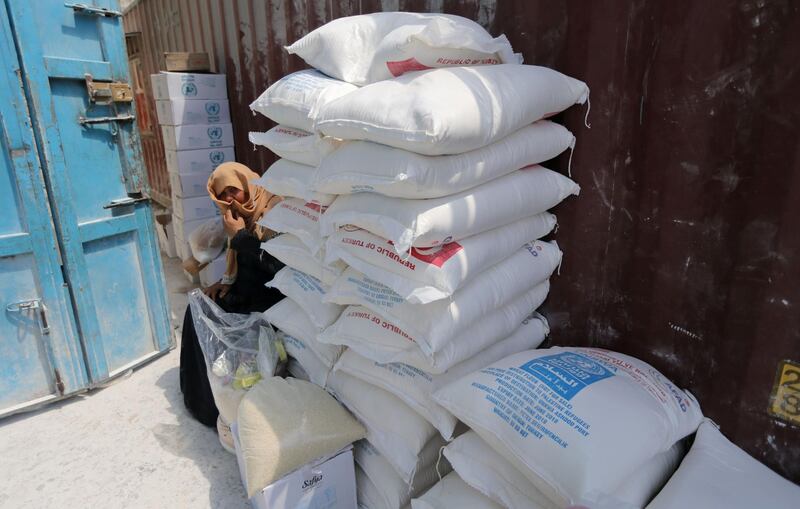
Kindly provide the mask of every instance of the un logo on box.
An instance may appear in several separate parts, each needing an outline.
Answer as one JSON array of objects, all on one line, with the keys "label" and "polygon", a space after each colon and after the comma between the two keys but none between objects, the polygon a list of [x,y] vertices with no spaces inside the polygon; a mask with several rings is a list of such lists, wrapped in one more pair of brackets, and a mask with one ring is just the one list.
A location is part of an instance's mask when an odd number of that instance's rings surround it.
[{"label": "un logo on box", "polygon": [[206,103],[205,108],[206,111],[209,116],[215,116],[219,115],[220,109],[220,104],[217,102],[208,102],[210,103]]},{"label": "un logo on box", "polygon": [[223,151],[218,151],[214,150],[216,151],[211,151],[209,154],[209,158],[210,160],[215,166],[221,164],[225,159],[225,155]]},{"label": "un logo on box", "polygon": [[183,83],[181,91],[182,91],[183,96],[196,96],[197,94],[197,88],[195,84],[190,82],[186,82],[188,83]]},{"label": "un logo on box", "polygon": [[208,135],[211,140],[220,140],[222,136],[222,129],[219,127],[212,127],[207,130]]}]

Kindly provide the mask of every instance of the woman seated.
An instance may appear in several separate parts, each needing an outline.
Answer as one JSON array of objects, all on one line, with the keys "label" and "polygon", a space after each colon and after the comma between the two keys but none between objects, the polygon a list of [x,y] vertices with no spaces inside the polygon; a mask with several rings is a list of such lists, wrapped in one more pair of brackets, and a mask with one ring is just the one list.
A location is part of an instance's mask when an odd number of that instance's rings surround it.
[{"label": "woman seated", "polygon": [[[258,225],[257,221],[282,199],[252,182],[260,177],[244,165],[232,162],[220,164],[208,179],[208,194],[221,210],[224,228],[228,237],[227,264],[223,279],[204,290],[224,311],[232,313],[246,313],[264,311],[283,298],[277,290],[264,287],[284,265],[261,249],[260,244],[275,234]],[[204,357],[198,341],[190,308],[187,307],[183,324],[180,365],[180,385],[186,407],[197,420],[208,426],[218,425],[218,429],[226,428],[225,423],[217,424],[218,413],[209,384]]]}]

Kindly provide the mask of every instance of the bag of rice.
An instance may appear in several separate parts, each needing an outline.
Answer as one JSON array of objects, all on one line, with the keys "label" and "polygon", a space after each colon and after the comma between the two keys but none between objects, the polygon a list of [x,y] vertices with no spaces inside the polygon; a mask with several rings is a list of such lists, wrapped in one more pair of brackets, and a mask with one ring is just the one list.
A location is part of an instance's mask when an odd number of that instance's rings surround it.
[{"label": "bag of rice", "polygon": [[[273,207],[259,220],[258,224],[275,232],[290,233],[302,241],[308,248],[313,255],[317,254],[323,245],[323,241],[320,231],[319,221],[322,215],[328,207],[296,198],[290,198],[282,201]],[[309,272],[312,276],[316,274]]]},{"label": "bag of rice", "polygon": [[331,139],[323,140],[309,132],[282,125],[278,125],[266,132],[249,132],[249,141],[254,144],[266,147],[280,157],[294,162],[315,167],[319,165],[324,155],[333,150],[338,144]]},{"label": "bag of rice", "polygon": [[420,454],[432,439],[437,439],[439,447],[445,444],[431,425],[396,397],[384,390],[341,372],[334,372],[329,376],[327,389],[354,414],[367,430],[367,438],[406,483],[411,483],[419,466]]},{"label": "bag of rice", "polygon": [[[512,509],[527,509],[532,508],[555,509],[555,505],[546,497],[518,470],[497,452],[490,447],[472,430],[457,438],[444,449],[444,454],[460,477],[471,486],[499,504]],[[618,488],[613,495],[600,502],[587,502],[592,509],[642,509],[666,482],[679,463],[683,453],[683,443],[679,442],[665,452],[656,456],[627,480],[622,488]]]},{"label": "bag of rice", "polygon": [[321,331],[336,321],[345,306],[323,302],[326,290],[321,281],[314,277],[290,267],[283,267],[266,286],[278,289],[284,295],[299,304],[301,308],[305,310],[314,326]]},{"label": "bag of rice", "polygon": [[260,245],[262,249],[286,265],[316,278],[326,285],[332,285],[347,267],[342,261],[333,261],[329,263],[323,263],[324,249],[315,254],[296,236],[286,233],[273,238]]},{"label": "bag of rice", "polygon": [[278,124],[310,132],[314,132],[314,124],[319,111],[325,104],[358,89],[356,86],[330,77],[316,70],[303,70],[285,76],[273,84],[250,105],[250,109],[269,118]]},{"label": "bag of rice", "polygon": [[[471,189],[448,197],[425,200],[414,200],[386,197],[372,193],[339,196],[325,212],[320,223],[321,236],[326,237],[335,233],[338,228],[349,225],[361,228],[392,242],[396,253],[404,254],[412,247],[432,247],[460,240],[546,211],[559,203],[568,196],[579,193],[579,186],[569,178],[540,166],[535,166],[514,172]],[[272,209],[265,217],[274,214],[287,200]]]},{"label": "bag of rice", "polygon": [[[360,306],[351,306],[345,309],[339,319],[318,336],[319,342],[350,347],[363,356],[374,361],[384,363],[396,362],[408,364],[430,374],[440,374],[513,333],[524,319],[543,302],[550,287],[547,280],[499,309],[475,321],[466,332],[444,345],[441,350],[430,355],[424,354],[412,337],[396,325]],[[533,323],[542,339],[549,331],[546,324],[534,319]]]},{"label": "bag of rice", "polygon": [[352,194],[362,192],[373,192],[387,196],[412,199],[435,198],[453,194],[469,189],[522,168],[547,161],[555,157],[574,144],[574,136],[564,126],[544,120],[524,127],[508,136],[485,147],[461,154],[445,156],[427,156],[371,142],[357,141],[342,144],[340,148],[329,152],[320,162],[314,179],[313,188],[318,192],[336,194]]},{"label": "bag of rice", "polygon": [[555,505],[545,496],[517,469],[489,446],[472,430],[457,438],[445,447],[443,453],[461,479],[469,485],[502,506],[511,509],[558,509]]},{"label": "bag of rice", "polygon": [[311,185],[317,168],[310,166],[290,161],[286,159],[279,159],[266,170],[263,175],[252,182],[274,194],[284,197],[297,198],[323,206],[329,206],[336,197],[335,195],[315,192],[311,191]]},{"label": "bag of rice", "polygon": [[464,17],[436,13],[380,12],[336,19],[316,29],[286,48],[290,54],[296,54],[308,64],[330,76],[360,86],[402,75],[407,72],[446,66],[486,65],[522,62],[521,55],[515,54],[505,36],[494,38],[478,24]]},{"label": "bag of rice", "polygon": [[365,429],[338,403],[322,389],[310,383],[290,378],[271,377],[260,381],[247,392],[239,406],[237,424],[246,488],[249,497],[290,472],[313,460],[333,453],[365,436]]},{"label": "bag of rice", "polygon": [[[436,427],[445,440],[452,440],[458,420],[449,412],[433,401],[431,395],[437,389],[463,376],[480,369],[509,355],[538,347],[544,339],[544,335],[536,333],[540,330],[532,320],[526,320],[511,336],[498,342],[468,359],[452,367],[440,375],[432,375],[406,364],[398,363],[380,363],[367,359],[351,349],[344,352],[335,366],[334,371],[341,371],[392,393]],[[541,315],[536,314],[536,319],[545,320]]]},{"label": "bag of rice", "polygon": [[299,339],[287,334],[282,334],[282,339],[287,353],[291,358],[287,368],[290,374],[298,378],[304,379],[322,387],[326,387],[328,377],[331,371],[331,367],[326,365],[317,355],[311,347],[303,340]]},{"label": "bag of rice", "polygon": [[447,298],[473,277],[510,256],[528,241],[540,238],[548,234],[557,223],[554,215],[544,212],[509,224],[468,237],[458,242],[454,242],[431,248],[411,248],[407,256],[398,256],[390,242],[362,229],[343,228],[327,239],[325,261],[331,263],[340,260],[371,278],[390,288],[410,303],[423,304]]},{"label": "bag of rice", "polygon": [[561,507],[593,500],[614,490],[651,459],[697,429],[703,417],[695,398],[675,386],[655,369],[640,360],[618,353],[599,349],[554,347],[549,349],[525,351],[508,357],[434,392],[434,400],[456,416],[520,471],[547,497]]},{"label": "bag of rice", "polygon": [[[393,468],[367,440],[362,440],[354,446],[354,457],[356,465],[360,467],[376,489],[369,494],[373,504],[367,506],[371,509],[395,509],[407,507],[411,498],[420,494],[438,481],[436,458],[422,468],[418,469],[411,485],[400,478]],[[446,460],[439,465],[439,471],[442,475],[449,473],[452,469]]]},{"label": "bag of rice", "polygon": [[409,303],[391,289],[365,276],[351,267],[346,270],[325,295],[324,301],[344,305],[360,305],[380,314],[413,337],[423,352],[429,354],[440,350],[442,346],[480,317],[487,315],[550,277],[561,261],[561,253],[556,244],[537,240],[526,244],[506,259],[479,274],[454,293],[450,299],[445,299],[422,305]]},{"label": "bag of rice", "polygon": [[454,509],[458,508],[481,509],[504,509],[501,505],[494,502],[464,482],[456,473],[452,472],[445,477],[419,498],[412,499],[411,504],[412,509]]},{"label": "bag of rice", "polygon": [[315,129],[325,135],[341,139],[370,141],[426,155],[460,154],[489,145],[536,121],[552,116],[575,104],[587,102],[589,91],[586,84],[548,68],[528,65],[496,65],[492,66],[447,68],[415,73],[367,86],[327,103],[318,113]]},{"label": "bag of rice", "polygon": [[797,507],[800,499],[800,487],[783,478],[753,458],[726,438],[709,419],[699,426],[693,445],[675,473],[658,495],[646,508],[651,509],[681,509],[685,508],[724,509],[780,508]]},{"label": "bag of rice", "polygon": [[308,346],[324,364],[330,368],[335,364],[341,354],[343,349],[334,345],[320,343],[316,338],[319,331],[310,320],[308,315],[296,302],[289,298],[284,298],[264,312],[264,317],[275,327],[279,329],[286,335],[292,336],[300,340]]}]

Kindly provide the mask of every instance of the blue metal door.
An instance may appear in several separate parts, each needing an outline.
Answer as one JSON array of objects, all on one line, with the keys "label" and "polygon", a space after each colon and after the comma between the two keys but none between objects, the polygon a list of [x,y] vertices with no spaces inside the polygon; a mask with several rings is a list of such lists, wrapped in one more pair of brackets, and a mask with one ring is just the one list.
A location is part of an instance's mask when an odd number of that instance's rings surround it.
[{"label": "blue metal door", "polygon": [[11,413],[28,406],[46,402],[81,389],[87,385],[82,353],[75,327],[67,289],[60,269],[58,249],[41,172],[20,74],[20,67],[5,8],[0,8],[0,202],[2,209],[0,216],[0,357],[0,415]]},{"label": "blue metal door", "polygon": [[37,148],[48,197],[33,203],[42,216],[49,202],[55,239],[50,235],[50,244],[57,242],[74,318],[74,327],[81,342],[88,386],[107,379],[168,349],[171,345],[164,280],[153,227],[152,214],[143,178],[139,141],[134,120],[135,105],[124,98],[129,77],[121,23],[116,2],[96,1],[93,6],[53,0],[5,0],[5,8],[21,69],[19,77],[25,91],[34,137],[28,144]]}]

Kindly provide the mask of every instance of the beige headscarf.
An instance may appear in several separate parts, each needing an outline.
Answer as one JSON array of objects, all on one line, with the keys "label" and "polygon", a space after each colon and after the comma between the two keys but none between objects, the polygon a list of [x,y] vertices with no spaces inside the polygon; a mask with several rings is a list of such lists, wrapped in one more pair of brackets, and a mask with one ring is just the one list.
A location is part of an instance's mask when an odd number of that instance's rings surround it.
[{"label": "beige headscarf", "polygon": [[[228,162],[220,165],[215,169],[209,178],[207,188],[210,197],[219,208],[224,215],[228,210],[233,210],[237,215],[245,220],[245,226],[247,230],[253,232],[259,240],[263,240],[270,232],[256,223],[271,207],[280,202],[281,198],[270,193],[252,181],[258,179],[260,176],[244,165],[236,162]],[[246,199],[245,203],[240,203],[234,200],[229,204],[217,198],[228,186],[244,191]],[[235,280],[238,270],[235,250],[230,249],[230,240],[229,238],[225,275],[230,280]]]}]

